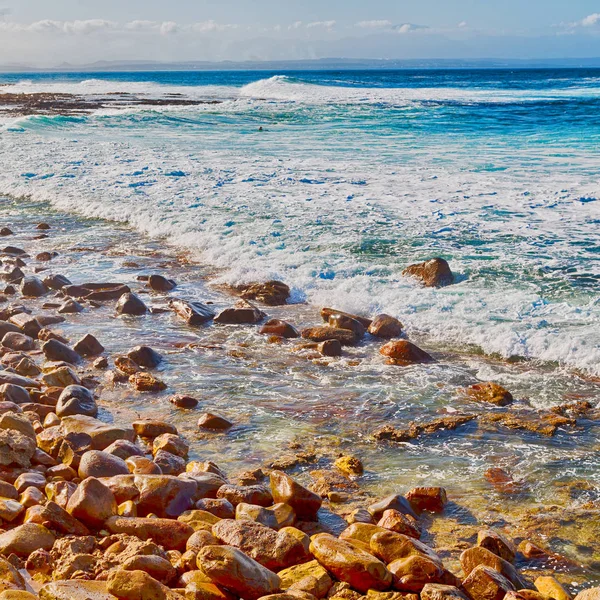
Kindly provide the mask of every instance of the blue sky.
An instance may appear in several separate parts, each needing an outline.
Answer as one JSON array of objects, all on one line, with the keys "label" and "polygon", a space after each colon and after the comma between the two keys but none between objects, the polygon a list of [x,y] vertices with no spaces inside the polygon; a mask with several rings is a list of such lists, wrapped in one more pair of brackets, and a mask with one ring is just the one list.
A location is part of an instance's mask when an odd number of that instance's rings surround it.
[{"label": "blue sky", "polygon": [[556,58],[600,56],[600,0],[498,0],[310,0],[295,2],[271,0],[102,0],[0,0],[0,63],[21,63],[45,65],[126,59],[165,60],[265,60],[334,57],[365,58]]}]

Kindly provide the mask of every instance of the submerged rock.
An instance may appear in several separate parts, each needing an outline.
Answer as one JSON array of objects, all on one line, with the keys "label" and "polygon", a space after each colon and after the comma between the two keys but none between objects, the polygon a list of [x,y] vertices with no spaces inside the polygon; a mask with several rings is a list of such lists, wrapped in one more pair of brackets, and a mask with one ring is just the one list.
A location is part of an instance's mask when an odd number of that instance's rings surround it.
[{"label": "submerged rock", "polygon": [[441,258],[434,258],[425,262],[411,265],[404,270],[401,274],[417,279],[426,287],[442,287],[450,285],[454,282],[454,276],[447,261]]},{"label": "submerged rock", "polygon": [[155,274],[149,276],[148,281],[148,285],[152,290],[157,291],[163,292],[170,291],[176,287],[176,284],[174,280],[168,279],[161,275]]},{"label": "submerged rock", "polygon": [[513,397],[510,392],[498,384],[493,382],[487,382],[471,385],[466,391],[467,394],[472,400],[480,402],[493,404],[497,406],[505,406],[510,405],[513,401]]},{"label": "submerged rock", "polygon": [[389,339],[393,338],[397,338],[402,335],[403,327],[402,323],[397,319],[386,314],[378,314],[373,320],[368,329],[368,333],[376,337]]},{"label": "submerged rock", "polygon": [[380,349],[380,354],[389,358],[389,364],[400,365],[404,365],[424,363],[429,363],[434,361],[433,357],[411,342],[403,340],[389,342]]},{"label": "submerged rock", "polygon": [[155,368],[162,362],[162,358],[158,352],[147,346],[137,346],[128,352],[127,356],[139,366],[147,368]]},{"label": "submerged rock", "polygon": [[270,306],[285,305],[290,295],[290,289],[286,284],[280,281],[273,280],[262,283],[252,283],[238,286],[234,288],[241,297],[247,300],[254,300]]}]

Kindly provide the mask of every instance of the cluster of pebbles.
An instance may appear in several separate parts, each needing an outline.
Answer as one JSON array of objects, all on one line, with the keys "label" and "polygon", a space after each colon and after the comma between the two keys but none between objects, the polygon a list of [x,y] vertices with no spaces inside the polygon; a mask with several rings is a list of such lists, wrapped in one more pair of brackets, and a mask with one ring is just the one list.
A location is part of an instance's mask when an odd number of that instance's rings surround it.
[{"label": "cluster of pebbles", "polygon": [[[517,544],[498,529],[482,528],[460,555],[459,565],[449,564],[440,550],[423,542],[428,515],[444,515],[449,501],[443,487],[424,486],[368,503],[357,493],[354,510],[332,521],[326,492],[306,487],[278,468],[236,480],[214,463],[189,460],[189,443],[170,422],[143,418],[123,427],[100,419],[94,370],[106,370],[106,376],[150,395],[166,387],[152,372],[163,359],[153,348],[141,345],[109,362],[101,342],[90,332],[73,344],[51,328],[85,308],[114,302],[117,314],[134,316],[154,312],[127,285],[104,283],[74,284],[63,275],[38,276],[29,272],[27,251],[7,245],[2,252],[4,288],[0,313],[1,362],[0,391],[0,600],[179,600],[259,600],[319,600],[324,598],[359,600],[571,600],[569,589],[559,582],[577,566],[524,538]],[[260,331],[276,339],[303,337],[308,348],[327,356],[339,354],[345,344],[356,344],[367,333],[386,340],[380,351],[394,365],[431,361],[434,357],[402,338],[402,323],[386,314],[369,319],[323,308],[325,324],[299,332],[285,321],[267,320]],[[267,316],[253,302],[269,305],[285,304],[290,291],[282,282],[266,282],[232,290],[241,300],[217,315],[210,305],[172,297],[169,308],[192,328],[211,321],[227,324],[262,323]],[[407,275],[419,277],[425,285],[446,285],[452,281],[446,261],[436,259],[408,268]],[[480,401],[504,407],[513,401],[508,391],[491,382],[475,386],[468,392]],[[200,428],[216,432],[228,430],[233,424],[219,414],[203,413],[197,422]],[[360,474],[363,468],[359,459],[343,455],[335,466],[348,476]],[[169,293],[177,283],[159,274],[144,279],[150,289]],[[197,399],[177,393],[170,400],[183,411],[197,406]],[[600,587],[579,592],[577,600],[600,600]],[[45,302],[36,314],[28,301],[43,298]],[[37,254],[37,261],[52,261],[52,253]],[[393,439],[394,431],[382,435],[382,439]]]}]

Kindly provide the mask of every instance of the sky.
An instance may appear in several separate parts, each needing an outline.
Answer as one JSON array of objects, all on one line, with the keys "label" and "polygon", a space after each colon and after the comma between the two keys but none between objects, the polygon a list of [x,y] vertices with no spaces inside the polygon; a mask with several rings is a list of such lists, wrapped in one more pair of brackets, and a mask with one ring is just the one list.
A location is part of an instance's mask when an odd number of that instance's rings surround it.
[{"label": "sky", "polygon": [[297,2],[286,0],[77,0],[0,0],[0,64],[56,66],[66,62],[74,65],[106,60],[194,61],[291,60],[318,58],[362,58],[385,59],[442,58],[474,59],[481,58],[571,58],[600,57],[600,0],[368,0],[304,0]]}]

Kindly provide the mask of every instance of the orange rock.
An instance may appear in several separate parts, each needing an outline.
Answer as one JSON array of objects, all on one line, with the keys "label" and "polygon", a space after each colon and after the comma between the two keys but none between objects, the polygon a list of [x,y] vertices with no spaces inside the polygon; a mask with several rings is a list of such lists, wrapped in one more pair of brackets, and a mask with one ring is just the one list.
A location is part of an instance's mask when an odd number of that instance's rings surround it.
[{"label": "orange rock", "polygon": [[406,494],[406,498],[410,503],[412,507],[419,511],[442,512],[447,502],[447,495],[445,489],[441,487],[417,487],[412,489]]},{"label": "orange rock", "polygon": [[417,279],[426,287],[443,287],[454,283],[454,276],[447,261],[441,258],[434,258],[425,262],[411,265],[404,270],[401,274]]},{"label": "orange rock", "polygon": [[472,400],[480,402],[493,404],[497,406],[505,406],[510,405],[513,401],[513,397],[510,392],[498,384],[493,382],[487,382],[471,385],[466,391],[467,394]]},{"label": "orange rock", "polygon": [[399,340],[386,343],[379,351],[384,356],[388,357],[390,364],[403,365],[433,362],[433,357],[412,343],[406,340]]},{"label": "orange rock", "polygon": [[412,555],[405,558],[395,560],[387,566],[394,577],[394,588],[403,591],[419,593],[426,584],[437,583],[442,583],[444,576],[444,569],[436,562],[424,556],[416,555]]},{"label": "orange rock", "polygon": [[481,565],[475,568],[463,582],[463,588],[471,598],[475,599],[484,598],[487,600],[502,600],[508,591],[515,591],[514,586],[503,576],[495,570],[487,566]]},{"label": "orange rock", "polygon": [[281,471],[272,471],[270,475],[271,492],[275,503],[285,503],[292,507],[296,514],[300,518],[315,519],[318,511],[322,503],[321,497],[299,484],[290,477]]}]

